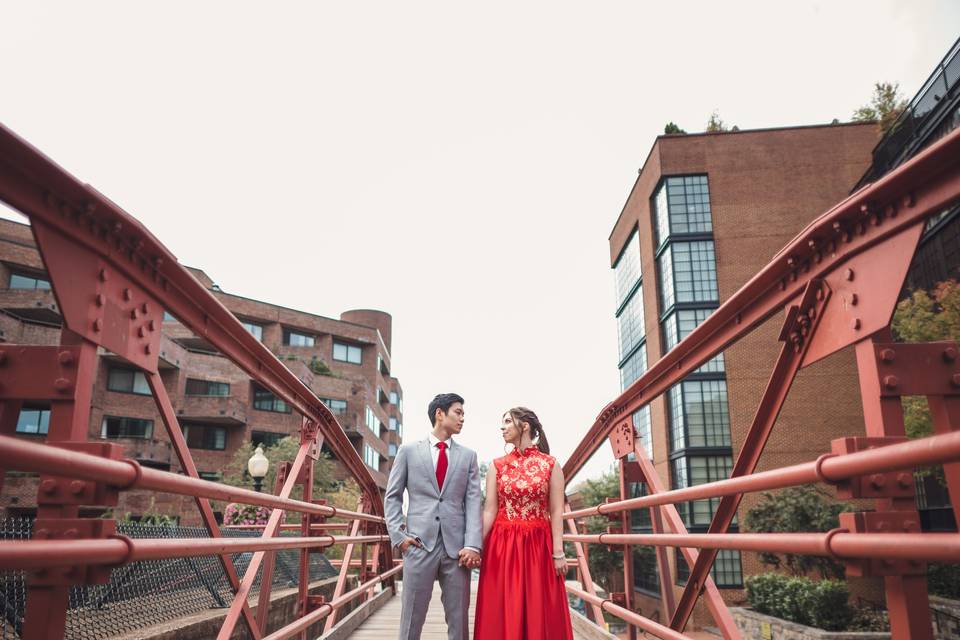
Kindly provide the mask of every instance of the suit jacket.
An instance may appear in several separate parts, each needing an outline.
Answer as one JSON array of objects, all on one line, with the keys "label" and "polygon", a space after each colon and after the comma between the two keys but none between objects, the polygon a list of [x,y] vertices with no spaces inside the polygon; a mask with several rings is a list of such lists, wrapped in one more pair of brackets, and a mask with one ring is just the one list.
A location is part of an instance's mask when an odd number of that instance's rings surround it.
[{"label": "suit jacket", "polygon": [[[456,558],[460,550],[467,546],[480,550],[482,546],[482,498],[480,488],[477,454],[458,442],[448,450],[448,466],[442,490],[438,486],[428,439],[401,446],[398,451],[388,479],[384,502],[387,529],[393,546],[399,545],[406,537],[419,538],[427,551],[433,551],[441,531],[446,554]],[[405,519],[402,511],[403,490],[408,492],[408,507]]]}]

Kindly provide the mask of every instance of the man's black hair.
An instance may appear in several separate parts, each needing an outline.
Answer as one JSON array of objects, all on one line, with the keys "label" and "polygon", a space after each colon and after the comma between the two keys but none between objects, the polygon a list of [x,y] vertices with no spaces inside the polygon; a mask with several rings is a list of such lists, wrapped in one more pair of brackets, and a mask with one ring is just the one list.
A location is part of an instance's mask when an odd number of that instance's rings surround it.
[{"label": "man's black hair", "polygon": [[431,426],[435,424],[435,415],[438,408],[442,410],[445,415],[454,403],[465,403],[464,399],[459,395],[454,393],[445,393],[443,394],[438,394],[430,403],[428,407],[428,414]]}]

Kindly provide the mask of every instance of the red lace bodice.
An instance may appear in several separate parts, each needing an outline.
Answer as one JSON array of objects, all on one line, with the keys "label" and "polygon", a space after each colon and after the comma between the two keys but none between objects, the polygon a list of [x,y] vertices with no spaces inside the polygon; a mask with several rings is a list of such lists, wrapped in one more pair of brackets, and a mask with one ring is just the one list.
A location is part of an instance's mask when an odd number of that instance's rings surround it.
[{"label": "red lace bodice", "polygon": [[497,476],[498,506],[498,520],[543,522],[549,520],[549,481],[556,458],[542,452],[535,446],[531,446],[521,452],[517,449],[502,457],[494,460]]}]

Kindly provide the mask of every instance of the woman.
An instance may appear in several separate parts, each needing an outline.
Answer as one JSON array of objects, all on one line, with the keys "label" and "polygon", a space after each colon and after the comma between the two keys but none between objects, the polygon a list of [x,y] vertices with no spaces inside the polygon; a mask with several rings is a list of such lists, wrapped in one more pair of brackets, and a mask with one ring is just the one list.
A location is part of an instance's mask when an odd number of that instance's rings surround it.
[{"label": "woman", "polygon": [[487,476],[483,524],[484,541],[474,629],[474,640],[572,640],[573,636],[564,582],[567,566],[562,540],[564,492],[563,473],[551,455],[543,428],[534,412],[524,407],[517,407],[504,413],[501,430],[505,442],[514,446],[510,453],[494,460]]}]

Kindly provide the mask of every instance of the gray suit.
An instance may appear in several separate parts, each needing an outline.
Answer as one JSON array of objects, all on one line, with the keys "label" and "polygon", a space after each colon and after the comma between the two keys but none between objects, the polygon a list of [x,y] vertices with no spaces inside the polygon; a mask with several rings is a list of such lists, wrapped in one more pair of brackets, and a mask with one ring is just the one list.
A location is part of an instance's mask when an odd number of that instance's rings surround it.
[{"label": "gray suit", "polygon": [[[447,469],[442,490],[438,485],[428,439],[400,447],[390,473],[384,500],[387,529],[393,546],[397,546],[407,537],[418,539],[423,543],[423,550],[411,544],[403,556],[404,562],[400,640],[419,640],[432,593],[434,580],[439,580],[441,589],[449,640],[468,640],[468,612],[470,596],[470,570],[459,566],[459,552],[465,547],[482,548],[482,502],[476,453],[456,442],[449,448]],[[403,491],[408,492],[408,512],[405,519],[402,511]]]}]

